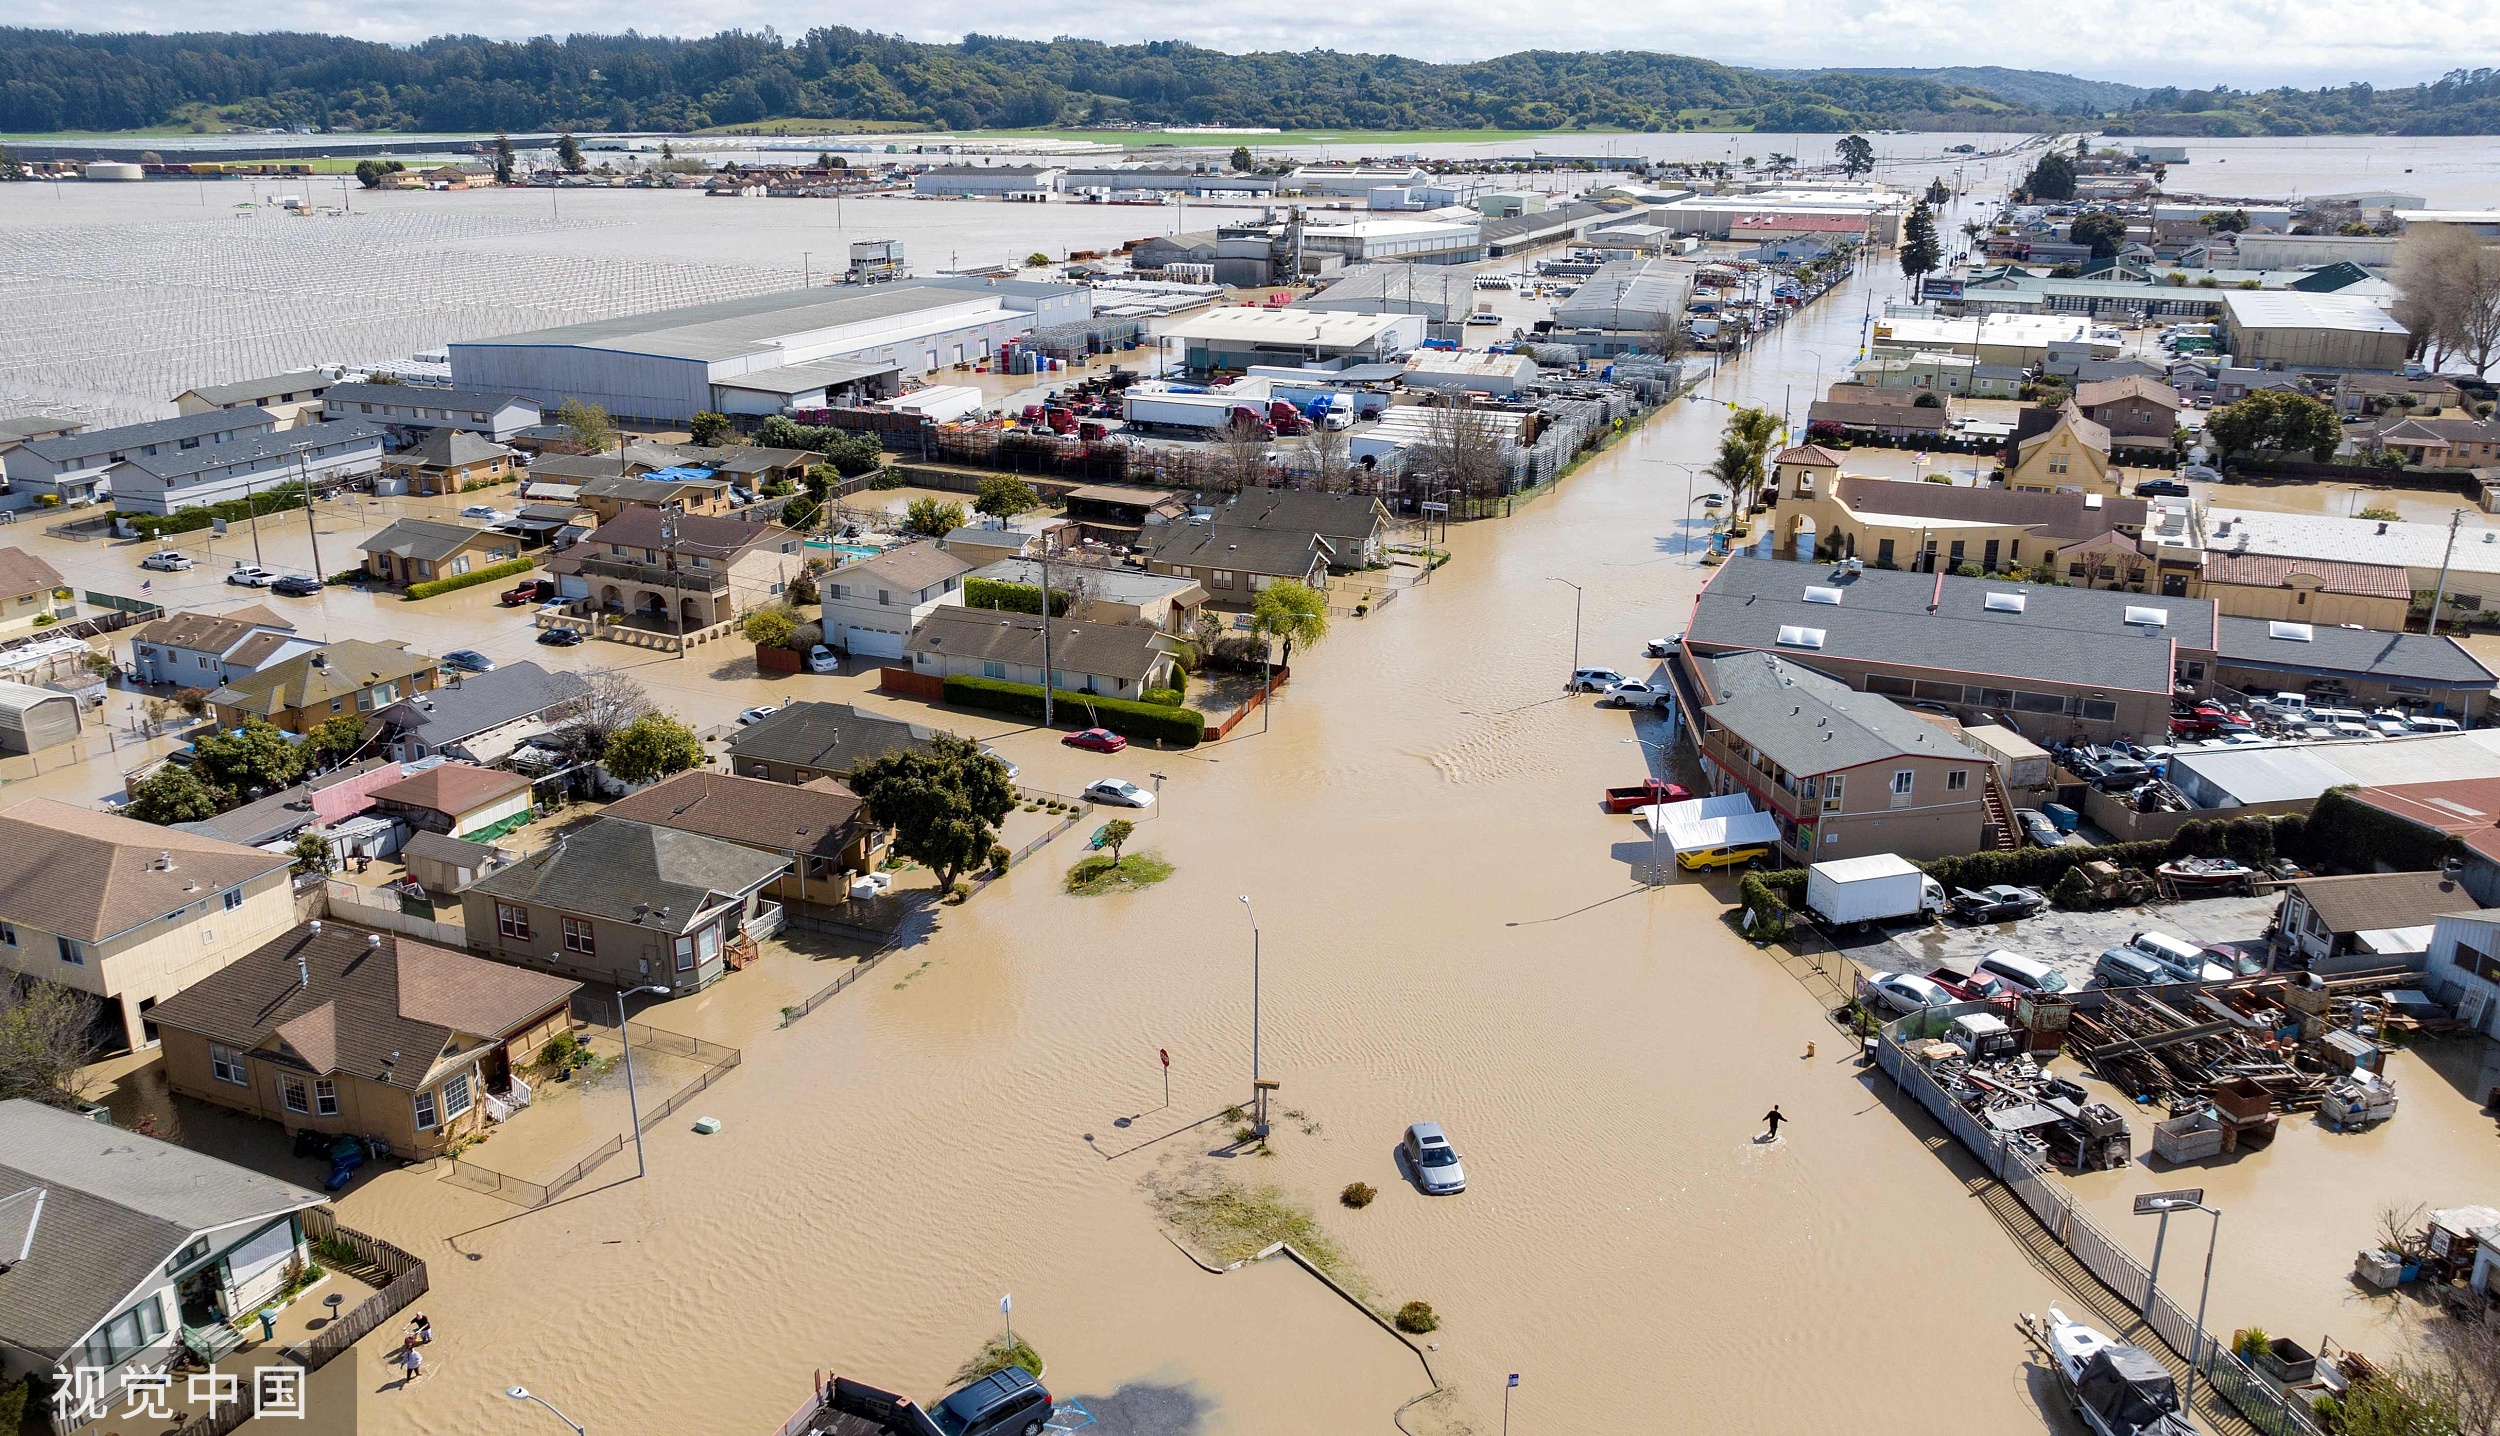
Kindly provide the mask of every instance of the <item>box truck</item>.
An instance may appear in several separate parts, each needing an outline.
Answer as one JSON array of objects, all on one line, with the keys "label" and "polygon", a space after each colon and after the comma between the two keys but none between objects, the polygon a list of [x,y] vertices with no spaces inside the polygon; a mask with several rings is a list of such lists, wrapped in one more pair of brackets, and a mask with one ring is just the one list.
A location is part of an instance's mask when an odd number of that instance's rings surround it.
[{"label": "box truck", "polygon": [[1897,854],[1876,854],[1809,865],[1805,906],[1828,923],[1840,926],[1857,926],[1941,912],[1947,899],[1940,883]]}]

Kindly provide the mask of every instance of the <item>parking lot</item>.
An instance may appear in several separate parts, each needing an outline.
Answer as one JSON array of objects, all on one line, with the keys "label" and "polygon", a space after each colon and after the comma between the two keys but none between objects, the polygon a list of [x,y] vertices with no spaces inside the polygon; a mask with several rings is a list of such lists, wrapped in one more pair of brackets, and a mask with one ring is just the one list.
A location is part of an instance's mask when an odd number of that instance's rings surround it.
[{"label": "parking lot", "polygon": [[2064,912],[2052,908],[2020,921],[1975,925],[1949,921],[1920,928],[1905,927],[1841,943],[1841,950],[1865,972],[1902,971],[1923,975],[1942,965],[1966,971],[1970,962],[1991,949],[2005,948],[2058,968],[2074,986],[2088,985],[2096,959],[2105,949],[2125,943],[2136,931],[2155,930],[2202,944],[2258,945],[2272,918],[2280,897],[2271,893],[2252,896],[2228,896],[2082,912]]}]

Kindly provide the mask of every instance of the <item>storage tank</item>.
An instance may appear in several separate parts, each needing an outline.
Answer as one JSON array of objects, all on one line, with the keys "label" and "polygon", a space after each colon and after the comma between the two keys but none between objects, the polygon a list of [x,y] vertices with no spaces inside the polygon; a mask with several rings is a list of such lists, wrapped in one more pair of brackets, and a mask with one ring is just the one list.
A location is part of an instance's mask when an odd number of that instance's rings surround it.
[{"label": "storage tank", "polygon": [[139,163],[111,161],[94,161],[84,166],[84,177],[91,181],[114,181],[118,182],[139,181],[145,179],[145,171]]}]

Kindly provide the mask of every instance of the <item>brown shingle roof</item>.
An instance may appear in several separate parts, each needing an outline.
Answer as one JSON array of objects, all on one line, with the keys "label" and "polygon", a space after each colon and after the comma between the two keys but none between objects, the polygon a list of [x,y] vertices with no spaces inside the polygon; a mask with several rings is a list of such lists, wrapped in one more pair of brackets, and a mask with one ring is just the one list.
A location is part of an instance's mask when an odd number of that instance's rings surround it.
[{"label": "brown shingle roof", "polygon": [[[291,859],[219,839],[179,831],[37,797],[0,810],[0,917],[38,929],[84,941],[99,941],[215,897],[224,890],[288,866]],[[157,867],[159,854],[170,855],[169,867]]]},{"label": "brown shingle roof", "polygon": [[2206,583],[2259,587],[2289,587],[2296,575],[2313,578],[2323,592],[2361,596],[2411,599],[2412,590],[2408,570],[2403,566],[2347,561],[2328,561],[2263,554],[2207,551],[2200,575]]},{"label": "brown shingle roof", "polygon": [[63,577],[57,569],[41,558],[15,547],[0,548],[0,595],[14,596],[63,587]]},{"label": "brown shingle roof", "polygon": [[529,787],[530,780],[520,774],[459,763],[444,763],[370,792],[372,799],[457,816]]},{"label": "brown shingle roof", "polygon": [[[576,547],[580,553],[596,555],[595,545],[618,544],[635,549],[663,550],[673,548],[679,555],[731,558],[755,546],[797,542],[797,535],[775,524],[744,519],[688,514],[664,515],[662,510],[634,506],[603,524]],[[663,540],[661,532],[663,516],[675,517],[677,536],[673,543]]]},{"label": "brown shingle roof", "polygon": [[223,654],[256,628],[276,628],[291,634],[295,627],[262,605],[252,605],[223,614],[211,614],[189,611],[175,613],[149,623],[131,635],[134,642]]},{"label": "brown shingle roof", "polygon": [[2300,894],[2330,931],[2338,934],[2428,925],[2439,914],[2476,910],[2481,905],[2454,879],[2435,871],[2360,874],[2299,880],[2286,886]]},{"label": "brown shingle roof", "polygon": [[828,778],[797,786],[705,771],[688,771],[612,804],[603,814],[717,838],[765,850],[836,858],[846,845],[863,802],[845,786]]},{"label": "brown shingle roof", "polygon": [[[828,575],[824,582],[848,584],[879,580],[896,590],[914,593],[971,571],[975,566],[939,547],[934,541],[922,540],[892,548],[881,554],[841,568]],[[1025,536],[1018,534],[1015,539],[1020,542]]]},{"label": "brown shingle roof", "polygon": [[317,1074],[341,1072],[411,1090],[424,1086],[455,1032],[499,1040],[568,1001],[580,983],[395,936],[328,922],[298,926],[151,1009],[151,1021],[250,1051],[280,1041]]},{"label": "brown shingle roof", "polygon": [[210,694],[210,702],[262,716],[350,695],[379,682],[409,678],[432,670],[438,661],[429,656],[411,653],[404,642],[385,643],[353,639],[338,641],[317,652],[303,655],[234,681]]},{"label": "brown shingle roof", "polygon": [[1947,426],[1949,417],[1945,408],[1824,400],[1817,400],[1810,407],[1809,424],[1829,424],[1843,427],[1894,428],[1942,432]]},{"label": "brown shingle roof", "polygon": [[[907,653],[936,652],[955,659],[978,659],[1038,668],[1043,660],[1042,620],[1036,616],[949,606],[937,608],[915,626],[904,642]],[[1158,631],[1137,625],[1088,623],[1076,620],[1050,619],[1049,665],[1054,671],[1137,681],[1147,677],[1164,651]]]},{"label": "brown shingle roof", "polygon": [[2126,399],[2143,399],[2173,411],[2180,408],[2176,393],[2167,383],[2141,375],[2126,375],[2118,378],[2084,383],[2075,390],[2074,401],[2086,410]]}]

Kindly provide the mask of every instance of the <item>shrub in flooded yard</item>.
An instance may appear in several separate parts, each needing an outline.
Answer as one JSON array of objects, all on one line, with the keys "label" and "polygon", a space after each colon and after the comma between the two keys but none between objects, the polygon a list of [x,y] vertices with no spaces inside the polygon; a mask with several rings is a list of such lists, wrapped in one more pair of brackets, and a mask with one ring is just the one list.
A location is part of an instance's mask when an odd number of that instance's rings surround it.
[{"label": "shrub in flooded yard", "polygon": [[1342,1205],[1351,1209],[1360,1209],[1369,1205],[1377,1197],[1377,1189],[1359,1180],[1348,1184],[1342,1191],[1340,1197]]},{"label": "shrub in flooded yard", "polygon": [[1428,1303],[1417,1300],[1408,1302],[1401,1306],[1395,1316],[1394,1323],[1399,1330],[1411,1334],[1424,1334],[1436,1330],[1440,1324],[1437,1315]]},{"label": "shrub in flooded yard", "polygon": [[1001,1336],[992,1338],[956,1373],[955,1382],[962,1384],[1013,1366],[1021,1367],[1037,1377],[1043,1373],[1043,1361],[1029,1344],[1021,1337]]}]

